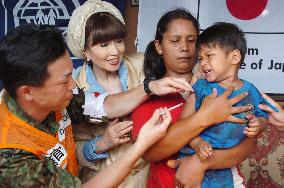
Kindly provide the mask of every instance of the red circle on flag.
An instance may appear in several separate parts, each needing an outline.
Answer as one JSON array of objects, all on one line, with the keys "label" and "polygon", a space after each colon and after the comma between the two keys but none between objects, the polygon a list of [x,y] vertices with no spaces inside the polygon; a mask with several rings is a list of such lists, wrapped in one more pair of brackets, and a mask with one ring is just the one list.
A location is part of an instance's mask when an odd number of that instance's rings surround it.
[{"label": "red circle on flag", "polygon": [[250,20],[255,18],[259,16],[264,10],[267,4],[268,0],[226,0],[226,4],[229,11],[235,18],[243,20]]}]

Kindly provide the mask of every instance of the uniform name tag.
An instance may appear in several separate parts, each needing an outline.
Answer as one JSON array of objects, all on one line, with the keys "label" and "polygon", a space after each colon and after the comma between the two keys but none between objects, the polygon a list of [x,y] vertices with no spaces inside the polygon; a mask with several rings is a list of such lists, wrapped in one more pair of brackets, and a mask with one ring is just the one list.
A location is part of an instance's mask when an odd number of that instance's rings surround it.
[{"label": "uniform name tag", "polygon": [[72,123],[71,122],[71,121],[69,116],[65,108],[62,113],[62,118],[59,122],[59,126],[58,135],[59,142],[62,142],[65,138],[65,128]]},{"label": "uniform name tag", "polygon": [[54,164],[58,167],[65,168],[67,164],[67,154],[66,150],[63,145],[62,145],[58,143],[54,146],[54,147],[47,151],[47,155],[46,153],[45,158],[50,160],[53,161]]}]

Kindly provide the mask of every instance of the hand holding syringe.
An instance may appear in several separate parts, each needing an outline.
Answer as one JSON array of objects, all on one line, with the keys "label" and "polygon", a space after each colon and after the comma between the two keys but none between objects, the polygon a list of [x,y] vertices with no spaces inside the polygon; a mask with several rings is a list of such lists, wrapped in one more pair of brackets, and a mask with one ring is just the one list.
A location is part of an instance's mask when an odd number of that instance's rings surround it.
[{"label": "hand holding syringe", "polygon": [[[176,105],[169,108],[168,107],[168,111],[170,111],[182,106],[183,104],[184,103],[180,103]],[[160,116],[163,116],[165,113],[165,111],[164,111],[160,113]]]}]

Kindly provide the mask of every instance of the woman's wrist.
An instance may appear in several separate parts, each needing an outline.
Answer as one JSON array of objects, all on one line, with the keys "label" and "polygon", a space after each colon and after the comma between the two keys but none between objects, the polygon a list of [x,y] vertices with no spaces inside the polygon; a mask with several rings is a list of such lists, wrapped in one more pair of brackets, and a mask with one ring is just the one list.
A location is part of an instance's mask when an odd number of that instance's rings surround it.
[{"label": "woman's wrist", "polygon": [[110,148],[110,144],[105,141],[103,137],[101,139],[97,140],[96,145],[96,153],[102,153],[107,152]]},{"label": "woman's wrist", "polygon": [[109,156],[107,152],[100,152],[100,150],[99,149],[97,153],[98,141],[101,140],[101,136],[98,136],[93,139],[89,141],[84,144],[82,150],[84,158],[88,161],[92,161],[100,159],[107,158]]}]

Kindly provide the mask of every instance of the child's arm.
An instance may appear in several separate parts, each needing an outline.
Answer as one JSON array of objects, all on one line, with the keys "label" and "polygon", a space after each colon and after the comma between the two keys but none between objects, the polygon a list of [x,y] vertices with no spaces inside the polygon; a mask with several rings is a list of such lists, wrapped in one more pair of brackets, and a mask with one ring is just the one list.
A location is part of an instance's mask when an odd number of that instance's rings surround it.
[{"label": "child's arm", "polygon": [[[212,149],[211,145],[200,137],[196,137],[188,143],[191,148],[194,149],[201,160],[205,160],[211,155],[213,150]],[[188,98],[186,103],[181,114],[181,119],[185,118],[195,113],[195,99],[196,101],[195,95],[193,92]]]},{"label": "child's arm", "polygon": [[240,144],[232,148],[226,149],[219,149],[221,150],[216,149],[208,159],[204,161],[202,161],[195,155],[188,157],[182,158],[184,159],[179,160],[180,165],[177,170],[175,178],[175,182],[181,186],[179,187],[192,187],[198,183],[202,182],[203,176],[206,170],[213,169],[219,169],[230,168],[239,164],[253,153],[257,147],[257,138],[245,138]]},{"label": "child's arm", "polygon": [[187,117],[192,115],[196,110],[195,109],[195,94],[193,93],[191,94],[190,94],[186,101],[186,103],[185,103],[181,114],[180,119],[183,119]]},{"label": "child's arm", "polygon": [[[205,141],[200,137],[197,137],[193,139],[193,140],[189,142],[189,146],[194,150],[195,150],[197,155],[198,155],[199,159],[203,161],[207,159],[212,153],[213,151],[212,147],[209,143]],[[171,168],[177,168],[180,162],[179,163],[179,159],[177,160],[170,160],[167,162],[167,166]]]},{"label": "child's arm", "polygon": [[189,146],[196,151],[197,154],[201,160],[205,160],[211,155],[213,150],[211,145],[208,142],[204,141],[201,137],[197,137],[195,138],[191,141],[189,142]]},{"label": "child's arm", "polygon": [[246,136],[250,137],[254,137],[258,135],[263,132],[266,128],[268,124],[268,122],[266,118],[262,117],[256,117],[255,115],[251,114],[247,116],[247,118],[249,121],[248,127],[245,128],[244,133]]}]

